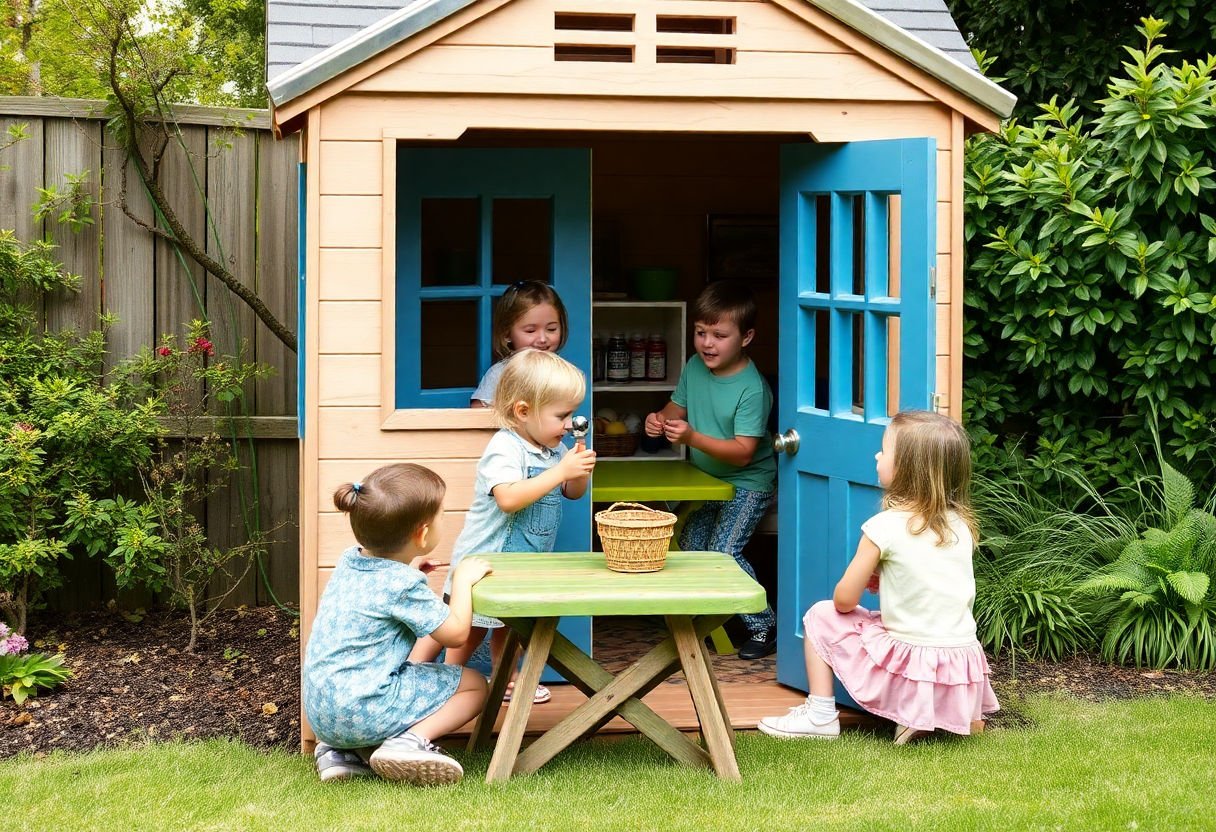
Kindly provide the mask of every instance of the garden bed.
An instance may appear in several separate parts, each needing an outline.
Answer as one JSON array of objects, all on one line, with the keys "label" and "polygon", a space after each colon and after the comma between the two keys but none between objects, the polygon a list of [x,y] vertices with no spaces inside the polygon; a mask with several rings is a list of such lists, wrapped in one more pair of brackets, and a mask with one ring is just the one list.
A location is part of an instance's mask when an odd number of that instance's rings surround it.
[{"label": "garden bed", "polygon": [[[188,622],[179,614],[151,614],[136,621],[117,613],[87,614],[60,621],[47,617],[34,619],[29,635],[50,651],[63,643],[74,678],[61,688],[28,701],[22,709],[6,698],[0,705],[0,759],[24,752],[77,751],[150,739],[233,737],[258,748],[299,747],[299,649],[297,619],[275,608],[223,610],[204,628],[196,654],[181,652],[188,639]],[[1012,662],[1004,655],[991,659],[994,684],[1004,707],[992,727],[1025,724],[1017,699],[1037,693],[1061,692],[1086,700],[1121,699],[1158,694],[1188,693],[1216,700],[1216,674],[1149,670],[1111,666],[1083,656],[1060,662]],[[736,678],[751,675],[773,678],[772,662],[748,663],[731,656],[714,657],[715,665]],[[597,629],[597,655],[612,662],[611,624]],[[646,636],[624,626],[617,628],[616,639]]]}]

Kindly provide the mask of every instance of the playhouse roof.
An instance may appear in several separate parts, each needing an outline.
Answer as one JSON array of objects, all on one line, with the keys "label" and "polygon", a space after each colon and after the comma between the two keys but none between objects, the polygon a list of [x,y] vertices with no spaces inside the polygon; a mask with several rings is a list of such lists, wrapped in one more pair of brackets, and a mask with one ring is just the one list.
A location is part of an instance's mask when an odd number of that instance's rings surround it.
[{"label": "playhouse roof", "polygon": [[[274,106],[283,106],[477,1],[473,0],[267,0],[267,28],[268,89]],[[1009,116],[1016,98],[981,75],[943,0],[804,0],[928,73],[1000,117]]]}]

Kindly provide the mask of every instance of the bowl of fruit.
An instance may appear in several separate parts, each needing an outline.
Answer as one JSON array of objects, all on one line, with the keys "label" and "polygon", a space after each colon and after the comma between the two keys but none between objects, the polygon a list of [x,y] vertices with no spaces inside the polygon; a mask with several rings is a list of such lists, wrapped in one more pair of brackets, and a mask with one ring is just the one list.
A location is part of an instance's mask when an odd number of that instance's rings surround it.
[{"label": "bowl of fruit", "polygon": [[642,425],[641,418],[635,414],[621,414],[610,408],[602,408],[596,412],[594,423],[594,447],[598,456],[609,457],[618,457],[631,456],[637,451]]}]

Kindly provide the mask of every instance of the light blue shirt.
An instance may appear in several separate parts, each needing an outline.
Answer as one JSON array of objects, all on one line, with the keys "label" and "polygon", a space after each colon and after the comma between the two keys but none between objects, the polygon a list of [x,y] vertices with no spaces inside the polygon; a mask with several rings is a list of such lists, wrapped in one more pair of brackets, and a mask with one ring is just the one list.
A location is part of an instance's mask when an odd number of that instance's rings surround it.
[{"label": "light blue shirt", "polygon": [[493,403],[499,382],[509,357],[501,360],[492,365],[485,373],[470,398],[471,401],[479,401],[488,406]]}]

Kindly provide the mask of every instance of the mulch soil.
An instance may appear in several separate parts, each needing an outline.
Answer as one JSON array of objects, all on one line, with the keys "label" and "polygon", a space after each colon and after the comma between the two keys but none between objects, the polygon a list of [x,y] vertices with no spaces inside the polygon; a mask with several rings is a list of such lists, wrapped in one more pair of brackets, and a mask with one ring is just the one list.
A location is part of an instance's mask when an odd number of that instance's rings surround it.
[{"label": "mulch soil", "polygon": [[[151,740],[233,737],[260,748],[299,748],[299,648],[297,618],[276,608],[222,610],[206,625],[194,653],[185,653],[189,624],[181,615],[162,613],[134,616],[117,612],[100,612],[68,617],[34,617],[27,633],[41,650],[63,649],[74,675],[68,683],[18,706],[10,699],[0,700],[0,759],[25,752],[40,755],[55,750],[74,751]],[[1003,707],[990,724],[996,728],[1028,724],[1018,708],[1018,699],[1037,693],[1061,693],[1092,701],[1181,693],[1216,699],[1216,674],[1115,667],[1084,656],[1060,662],[1011,661],[1004,655],[991,658],[994,685]],[[660,623],[645,619],[608,619],[595,622],[595,657],[614,671],[638,656],[636,644],[656,642],[661,636]],[[715,654],[713,661],[720,681],[775,681],[775,663],[771,657],[753,663]]]}]

